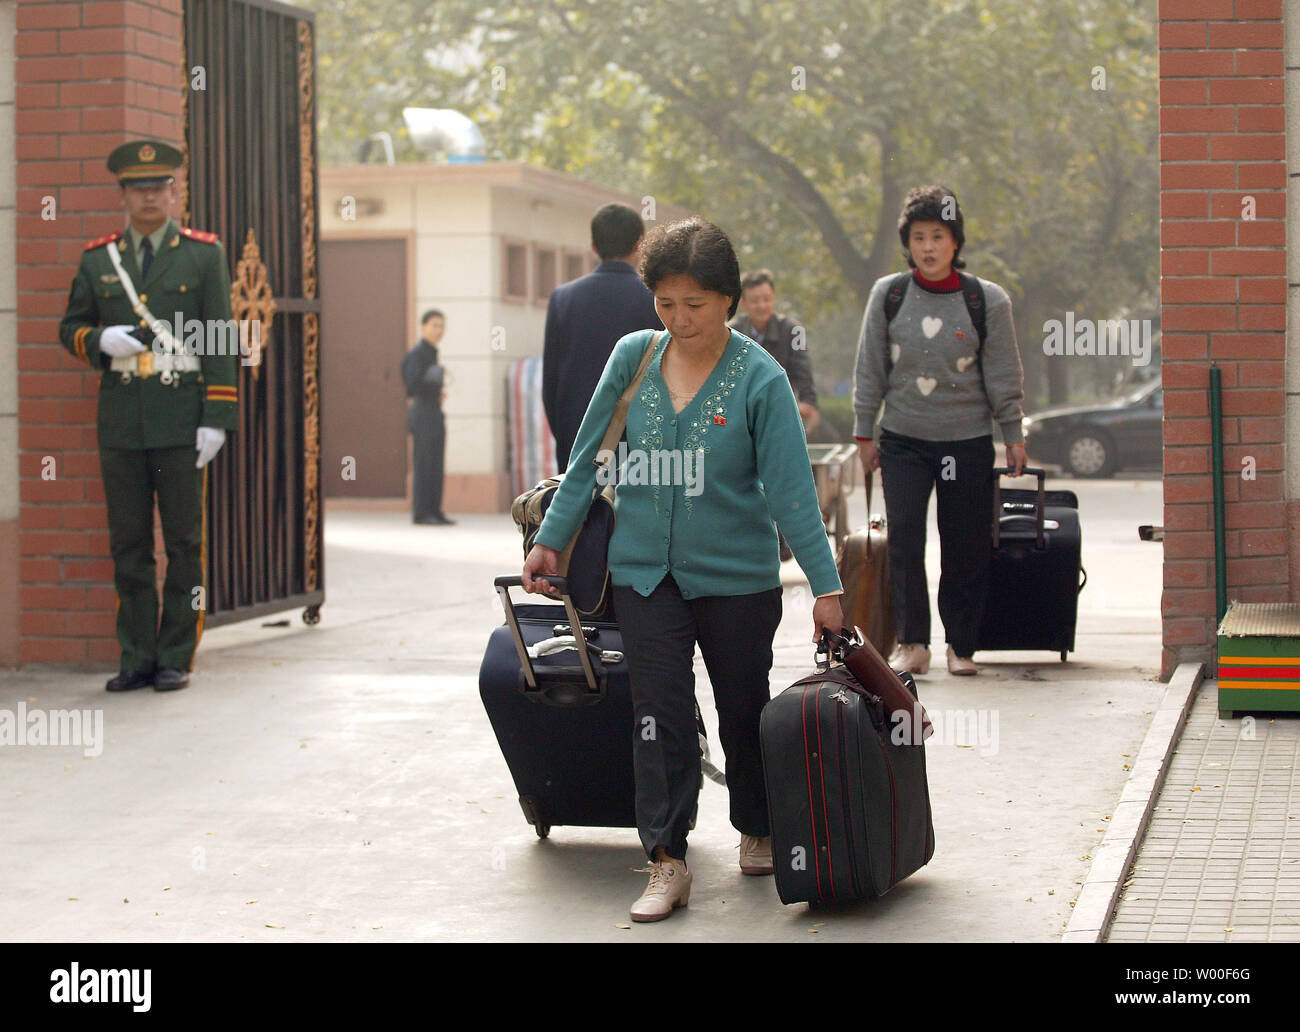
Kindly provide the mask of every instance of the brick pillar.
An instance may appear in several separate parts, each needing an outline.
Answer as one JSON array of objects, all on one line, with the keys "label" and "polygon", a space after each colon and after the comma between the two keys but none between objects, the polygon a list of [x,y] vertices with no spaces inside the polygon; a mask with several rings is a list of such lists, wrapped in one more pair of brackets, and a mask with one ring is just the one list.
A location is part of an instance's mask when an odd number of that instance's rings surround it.
[{"label": "brick pillar", "polygon": [[[1222,370],[1228,599],[1285,602],[1291,595],[1285,498],[1286,166],[1282,0],[1163,0],[1159,3],[1160,101],[1162,364],[1164,391],[1164,569],[1162,669],[1166,677],[1179,661],[1213,659],[1216,629],[1208,371],[1213,363]],[[1253,462],[1253,480],[1242,473]]]},{"label": "brick pillar", "polygon": [[131,138],[150,137],[181,145],[184,91],[181,0],[72,3],[19,0],[17,7],[15,129],[17,166],[18,342],[20,662],[77,662],[115,668],[120,654],[114,635],[115,597],[94,425],[99,374],[72,358],[58,345],[57,326],[85,242],[124,226],[120,191],[103,163],[111,148]]}]

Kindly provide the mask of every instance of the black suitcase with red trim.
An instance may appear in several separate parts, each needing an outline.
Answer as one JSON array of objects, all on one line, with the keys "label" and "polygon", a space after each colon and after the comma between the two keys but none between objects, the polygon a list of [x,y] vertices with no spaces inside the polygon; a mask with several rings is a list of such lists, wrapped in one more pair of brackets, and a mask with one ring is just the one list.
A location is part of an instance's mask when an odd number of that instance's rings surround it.
[{"label": "black suitcase with red trim", "polygon": [[[880,896],[929,861],[935,848],[923,743],[912,744],[911,727],[921,727],[920,709],[890,718],[880,694],[863,685],[845,665],[827,661],[818,672],[801,679],[769,702],[761,715],[760,736],[771,826],[775,882],[782,903],[825,901],[839,902]],[[909,674],[895,674],[915,699],[916,687]]]}]

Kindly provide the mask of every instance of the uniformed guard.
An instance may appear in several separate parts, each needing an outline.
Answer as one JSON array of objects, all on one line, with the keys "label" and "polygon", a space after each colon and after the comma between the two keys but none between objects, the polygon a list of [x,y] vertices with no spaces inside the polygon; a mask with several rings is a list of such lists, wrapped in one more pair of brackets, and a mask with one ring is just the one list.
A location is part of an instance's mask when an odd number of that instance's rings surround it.
[{"label": "uniformed guard", "polygon": [[[127,142],[112,151],[106,165],[119,178],[128,227],[86,245],[60,328],[61,346],[102,374],[98,395],[98,439],[118,602],[116,629],[122,652],[119,674],[107,683],[107,691],[122,691],[150,685],[161,691],[186,687],[206,608],[205,553],[206,466],[237,425],[237,341],[232,348],[230,282],[226,253],[215,234],[179,227],[169,214],[177,198],[173,172],[184,162],[178,149],[156,140]],[[153,508],[156,496],[168,556],[160,622],[155,570]]]}]

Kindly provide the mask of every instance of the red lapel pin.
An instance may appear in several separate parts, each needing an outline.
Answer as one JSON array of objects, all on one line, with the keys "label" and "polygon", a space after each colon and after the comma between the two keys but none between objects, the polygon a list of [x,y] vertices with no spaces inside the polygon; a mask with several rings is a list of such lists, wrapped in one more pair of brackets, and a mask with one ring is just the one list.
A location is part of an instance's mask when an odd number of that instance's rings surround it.
[{"label": "red lapel pin", "polygon": [[724,416],[720,415],[715,415],[713,418],[714,424],[726,426],[726,420]]}]

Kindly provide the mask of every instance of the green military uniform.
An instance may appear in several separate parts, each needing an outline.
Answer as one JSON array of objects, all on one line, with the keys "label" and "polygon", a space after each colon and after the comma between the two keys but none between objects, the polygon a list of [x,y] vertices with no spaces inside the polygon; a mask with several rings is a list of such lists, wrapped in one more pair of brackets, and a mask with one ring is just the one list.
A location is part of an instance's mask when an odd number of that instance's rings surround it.
[{"label": "green military uniform", "polygon": [[[211,354],[213,341],[227,341],[225,334],[180,334],[219,319],[227,327],[231,318],[230,279],[225,251],[215,235],[182,228],[169,218],[150,238],[151,261],[144,275],[138,258],[145,242],[134,228],[89,243],[84,251],[60,328],[61,346],[102,374],[98,394],[97,428],[118,600],[117,633],[122,649],[121,671],[190,670],[207,600],[194,590],[205,583],[205,469],[196,469],[196,434],[199,426],[232,430],[237,427],[237,354]],[[169,178],[181,155],[163,143],[141,141],[118,148],[109,163],[122,181]],[[132,303],[108,254],[114,248],[142,303],[154,317],[168,323],[198,368],[159,372],[159,345]],[[137,327],[133,335],[150,350],[115,361],[98,348],[104,327],[124,324]],[[160,626],[153,547],[153,508],[156,495],[168,557]]]}]

